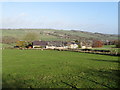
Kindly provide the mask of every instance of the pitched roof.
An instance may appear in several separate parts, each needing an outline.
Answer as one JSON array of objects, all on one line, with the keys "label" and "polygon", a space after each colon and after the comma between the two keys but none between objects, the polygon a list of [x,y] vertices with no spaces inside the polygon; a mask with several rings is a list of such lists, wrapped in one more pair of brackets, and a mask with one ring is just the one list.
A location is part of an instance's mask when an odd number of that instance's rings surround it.
[{"label": "pitched roof", "polygon": [[49,40],[48,45],[53,46],[59,46],[57,47],[62,46],[63,46],[63,42],[61,41],[50,41]]},{"label": "pitched roof", "polygon": [[45,41],[33,41],[33,46],[36,45],[42,46],[46,46],[47,44],[47,42]]}]

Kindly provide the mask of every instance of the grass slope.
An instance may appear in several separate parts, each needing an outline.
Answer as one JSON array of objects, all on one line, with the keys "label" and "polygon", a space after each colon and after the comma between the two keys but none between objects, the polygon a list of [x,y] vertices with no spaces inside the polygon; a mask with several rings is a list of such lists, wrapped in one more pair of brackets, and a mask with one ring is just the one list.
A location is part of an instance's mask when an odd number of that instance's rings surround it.
[{"label": "grass slope", "polygon": [[118,74],[118,57],[101,55],[90,54],[74,52],[61,51],[57,51],[43,50],[45,51],[37,50],[3,50],[3,56],[2,54],[3,62],[3,88],[6,87],[12,87],[16,88],[20,87],[29,88],[114,88],[118,87],[117,81],[119,80]]},{"label": "grass slope", "polygon": [[[79,31],[71,30],[73,31],[67,30],[62,30],[48,29],[14,29],[6,30],[8,29],[4,30],[6,29],[2,30],[2,36],[11,36],[15,37],[19,39],[23,39],[23,38],[27,33],[32,32],[39,34],[39,35],[39,39],[44,40],[72,40],[76,38],[74,37],[83,37],[89,39],[91,38],[103,40],[114,40],[118,39],[118,36],[116,35],[105,34],[95,33],[87,32]],[[57,36],[54,36],[57,35],[65,35],[65,34],[69,35],[73,38],[69,39],[61,38]],[[56,34],[54,35],[46,35],[45,33],[48,32],[53,34],[53,32],[56,32]],[[44,33],[42,34],[39,33]]]}]

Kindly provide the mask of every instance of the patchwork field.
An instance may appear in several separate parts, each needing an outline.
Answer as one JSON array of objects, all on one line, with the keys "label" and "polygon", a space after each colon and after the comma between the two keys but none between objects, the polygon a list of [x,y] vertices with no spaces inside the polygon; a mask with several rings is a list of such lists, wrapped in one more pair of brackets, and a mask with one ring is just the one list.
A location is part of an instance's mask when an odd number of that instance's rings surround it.
[{"label": "patchwork field", "polygon": [[73,52],[64,51],[42,50],[44,51],[38,50],[9,50],[5,49],[7,50],[3,50],[2,60],[3,64],[3,88],[8,87],[19,88],[17,87],[28,88],[117,88],[119,79],[118,74],[118,57],[112,56],[100,55],[83,53]]}]

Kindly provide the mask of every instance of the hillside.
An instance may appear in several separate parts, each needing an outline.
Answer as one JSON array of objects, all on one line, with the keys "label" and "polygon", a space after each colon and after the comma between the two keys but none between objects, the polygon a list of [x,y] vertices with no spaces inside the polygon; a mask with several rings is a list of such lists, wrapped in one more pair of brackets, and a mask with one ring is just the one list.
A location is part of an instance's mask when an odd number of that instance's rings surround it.
[{"label": "hillside", "polygon": [[94,33],[82,31],[70,30],[63,30],[47,29],[3,29],[2,32],[2,36],[11,36],[21,40],[24,38],[27,33],[32,33],[30,32],[35,33],[38,35],[38,39],[41,40],[59,40],[66,41],[77,40],[75,39],[80,40],[85,40],[83,39],[91,40],[95,39],[100,40],[114,40],[118,39],[118,36],[116,35],[108,34]]}]

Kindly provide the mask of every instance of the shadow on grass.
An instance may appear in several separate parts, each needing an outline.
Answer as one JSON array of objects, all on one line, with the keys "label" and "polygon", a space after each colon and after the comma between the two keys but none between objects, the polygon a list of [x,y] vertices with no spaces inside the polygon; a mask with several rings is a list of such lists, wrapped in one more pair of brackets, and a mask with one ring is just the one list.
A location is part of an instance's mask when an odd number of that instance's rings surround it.
[{"label": "shadow on grass", "polygon": [[[65,73],[67,74],[61,76],[61,75],[57,77],[51,79],[54,81],[53,79],[57,80],[58,82],[57,84],[61,84],[61,83],[65,85],[64,87],[70,87],[74,89],[77,89],[77,86],[73,85],[76,83],[80,83],[79,82],[82,78],[83,82],[87,81],[91,83],[89,84],[92,85],[94,84],[90,84],[93,83],[97,86],[93,86],[96,87],[97,87],[98,84],[101,87],[105,87],[110,89],[113,88],[120,88],[119,86],[120,78],[119,79],[120,74],[120,70],[116,70],[108,69],[110,70],[100,69],[87,69],[82,71],[84,72],[82,75],[81,70],[80,68],[80,70],[76,69],[76,71],[73,71],[69,74]],[[37,78],[33,80],[32,77],[31,77],[27,79],[21,76],[12,74],[13,75],[9,74],[3,74],[3,88],[31,88],[29,89],[33,90],[34,87],[42,87],[47,88],[48,86],[48,88],[51,86],[47,84],[49,84],[52,82],[48,83],[44,83],[43,79],[39,78]],[[55,81],[53,84],[51,84],[52,87],[59,87],[59,85],[57,86]],[[37,83],[38,80],[36,79],[39,79],[40,84]],[[80,87],[86,88],[88,88],[83,85],[83,86]],[[91,88],[92,88],[92,86],[86,85]],[[48,79],[46,79],[44,80],[48,81]],[[42,76],[41,76],[42,78],[44,77]],[[59,82],[60,80],[62,82]],[[75,78],[73,77],[76,76]],[[46,85],[43,85],[44,84]]]},{"label": "shadow on grass", "polygon": [[61,82],[71,87],[72,88],[77,89],[75,90],[79,90],[76,86],[69,84],[66,82],[61,80]]},{"label": "shadow on grass", "polygon": [[[29,89],[33,90],[31,86],[26,84],[26,80],[22,79],[22,77],[18,76],[13,76],[15,75],[7,74],[9,75],[4,75],[2,78],[2,86],[3,90],[5,88],[13,88],[13,90],[17,90],[17,88],[31,88]],[[29,83],[29,80],[28,81]]]},{"label": "shadow on grass", "polygon": [[98,61],[109,62],[120,63],[120,61],[110,60],[106,60],[94,59],[90,59],[88,60]]},{"label": "shadow on grass", "polygon": [[[79,77],[81,78],[89,81],[94,83],[105,87],[110,89],[113,88],[120,88],[119,84],[120,80],[120,76],[119,78],[120,74],[120,70],[108,70],[110,71],[104,70],[95,70],[91,69],[91,70],[85,72],[87,75],[84,77]],[[97,78],[99,79],[95,79],[95,77]],[[101,80],[99,80],[100,77]]]},{"label": "shadow on grass", "polygon": [[[87,81],[91,83],[93,83],[97,85],[99,85],[104,88],[105,87],[110,89],[113,88],[117,88],[119,87],[119,83],[120,79],[119,80],[120,71],[118,70],[112,70],[106,71],[104,70],[90,69],[84,72],[86,74],[84,75],[80,75],[80,72],[72,73],[69,75],[65,74],[67,75],[64,75],[64,79],[61,75],[59,78],[57,76],[57,79],[60,79],[57,81],[62,81],[57,83],[59,84],[62,83],[68,87],[70,87],[74,89],[78,89],[76,85],[75,87],[74,83],[76,83],[77,83],[76,81],[80,82],[79,81],[82,79],[83,81]],[[25,80],[23,80],[25,79],[21,77],[21,80],[19,76],[15,76],[15,77],[12,75],[4,75],[3,78],[3,88],[30,88],[30,90],[33,90],[33,88],[38,86],[39,88],[40,86],[36,83],[36,79],[35,81],[31,79]],[[49,86],[45,85],[42,87],[46,88],[44,87],[48,88],[47,87],[49,88]],[[77,78],[76,79],[72,77],[77,76]],[[44,82],[42,85],[41,83],[41,88],[44,83],[45,84]],[[91,88],[93,87],[91,86],[87,86]],[[82,88],[88,88],[86,87],[82,86],[84,87]],[[40,82],[42,82],[41,79]],[[72,82],[73,80],[75,82]],[[53,83],[56,84],[56,83],[57,82]],[[54,89],[56,87],[55,85]],[[89,84],[92,85],[94,84]],[[72,85],[71,83],[72,83],[73,83]],[[67,81],[68,80],[70,81]]]}]

